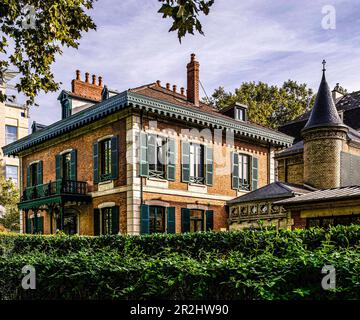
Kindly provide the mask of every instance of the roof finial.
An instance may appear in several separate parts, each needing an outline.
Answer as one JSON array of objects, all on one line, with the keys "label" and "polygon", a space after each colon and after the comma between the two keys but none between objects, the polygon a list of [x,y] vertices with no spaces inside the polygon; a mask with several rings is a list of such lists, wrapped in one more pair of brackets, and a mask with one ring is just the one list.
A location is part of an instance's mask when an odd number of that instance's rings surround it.
[{"label": "roof finial", "polygon": [[323,67],[323,69],[322,70],[324,74],[326,70],[326,60],[324,59],[322,63]]}]

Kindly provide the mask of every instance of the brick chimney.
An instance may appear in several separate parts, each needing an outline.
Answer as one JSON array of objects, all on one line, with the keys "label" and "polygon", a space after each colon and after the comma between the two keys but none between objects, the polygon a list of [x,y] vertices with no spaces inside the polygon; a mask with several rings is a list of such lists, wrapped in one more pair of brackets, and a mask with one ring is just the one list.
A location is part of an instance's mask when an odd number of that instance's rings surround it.
[{"label": "brick chimney", "polygon": [[99,82],[97,83],[97,79],[96,75],[92,75],[92,82],[89,81],[89,74],[87,71],[85,74],[85,81],[82,81],[80,75],[80,70],[76,70],[76,78],[72,80],[72,93],[80,98],[88,99],[90,100],[97,101],[101,101],[101,95],[103,87],[102,78],[103,77],[99,77]]},{"label": "brick chimney", "polygon": [[191,59],[190,63],[187,64],[187,100],[197,106],[199,106],[199,63],[196,59],[194,52],[192,55],[191,53]]}]

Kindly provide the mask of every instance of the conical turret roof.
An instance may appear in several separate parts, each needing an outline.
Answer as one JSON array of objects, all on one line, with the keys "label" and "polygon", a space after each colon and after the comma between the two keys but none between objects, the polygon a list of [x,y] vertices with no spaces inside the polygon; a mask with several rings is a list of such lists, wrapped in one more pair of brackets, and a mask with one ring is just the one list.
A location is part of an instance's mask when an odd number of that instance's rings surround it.
[{"label": "conical turret roof", "polygon": [[343,126],[343,122],[339,116],[333,100],[332,95],[330,89],[326,80],[325,71],[326,71],[324,67],[322,78],[314,106],[311,112],[311,114],[303,130],[306,130],[314,127],[325,126]]}]

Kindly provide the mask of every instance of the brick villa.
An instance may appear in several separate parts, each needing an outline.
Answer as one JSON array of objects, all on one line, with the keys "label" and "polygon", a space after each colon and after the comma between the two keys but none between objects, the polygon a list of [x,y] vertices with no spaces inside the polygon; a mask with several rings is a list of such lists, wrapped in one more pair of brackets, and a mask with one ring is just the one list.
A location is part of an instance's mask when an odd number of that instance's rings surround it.
[{"label": "brick villa", "polygon": [[48,126],[34,125],[32,134],[4,147],[4,153],[9,156],[18,156],[20,160],[22,181],[22,196],[20,204],[22,232],[51,234],[60,229],[69,234],[97,235],[104,234],[143,234],[157,232],[175,233],[208,230],[227,230],[229,216],[226,206],[227,201],[275,182],[275,164],[273,156],[276,150],[291,146],[293,138],[283,133],[254,124],[247,120],[246,106],[239,104],[232,105],[221,111],[201,102],[199,95],[199,64],[193,54],[191,59],[187,66],[187,90],[166,84],[164,88],[159,81],[122,92],[109,90],[100,77],[85,75],[85,81],[81,80],[78,70],[70,91],[63,90],[59,96],[61,106],[62,120]]}]

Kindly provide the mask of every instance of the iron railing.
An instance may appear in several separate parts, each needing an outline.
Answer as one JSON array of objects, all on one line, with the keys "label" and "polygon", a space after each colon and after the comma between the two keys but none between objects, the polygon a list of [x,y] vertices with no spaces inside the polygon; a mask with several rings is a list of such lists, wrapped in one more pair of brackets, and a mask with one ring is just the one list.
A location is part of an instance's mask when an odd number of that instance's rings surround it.
[{"label": "iron railing", "polygon": [[60,179],[55,181],[44,184],[34,186],[26,188],[23,193],[21,200],[22,202],[25,201],[43,198],[45,197],[57,195],[87,195],[87,182]]}]

